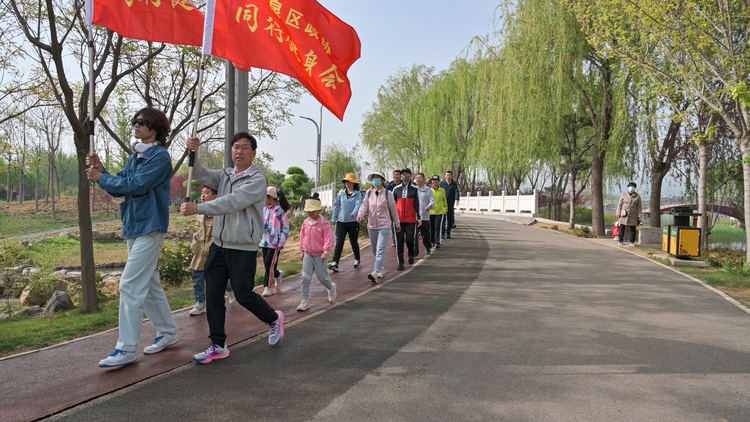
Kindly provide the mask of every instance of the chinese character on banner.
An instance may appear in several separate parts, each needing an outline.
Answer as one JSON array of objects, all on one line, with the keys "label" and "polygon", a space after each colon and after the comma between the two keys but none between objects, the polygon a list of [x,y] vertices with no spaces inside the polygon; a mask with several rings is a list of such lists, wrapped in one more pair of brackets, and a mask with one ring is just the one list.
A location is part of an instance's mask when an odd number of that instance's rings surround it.
[{"label": "chinese character on banner", "polygon": [[331,68],[317,76],[321,76],[328,75],[322,78],[321,77],[321,82],[324,82],[326,87],[336,89],[335,82],[342,83],[345,81],[341,79],[338,73],[336,64],[331,66]]},{"label": "chinese character on banner", "polygon": [[318,36],[318,32],[309,22],[305,30],[306,33],[310,34],[311,37],[315,37],[316,39],[320,38]]},{"label": "chinese character on banner", "polygon": [[[146,5],[151,5],[158,8],[161,4],[161,0],[145,0]],[[133,5],[134,0],[125,0],[125,2],[129,7]],[[192,8],[190,8],[190,9],[186,7],[187,10],[192,10]],[[173,8],[175,7],[174,2],[174,0],[173,1]],[[186,3],[186,0],[183,0],[184,3]]]},{"label": "chinese character on banner", "polygon": [[306,59],[304,65],[305,69],[307,72],[310,77],[311,75],[312,69],[316,64],[317,66],[317,55],[315,55],[313,50],[309,50],[311,51],[305,55]]},{"label": "chinese character on banner", "polygon": [[294,54],[297,60],[301,62],[301,60],[299,57],[298,53],[298,49],[296,45],[291,39],[289,36],[287,36],[286,41],[289,43],[290,49]]},{"label": "chinese character on banner", "polygon": [[177,7],[175,6],[180,6],[186,10],[193,10],[194,8],[191,4],[186,1],[188,0],[172,0],[172,5],[173,9]]},{"label": "chinese character on banner", "polygon": [[290,10],[286,20],[286,24],[296,29],[299,29],[299,21],[303,16],[303,14],[295,10],[290,8]]},{"label": "chinese character on banner", "polygon": [[271,0],[267,2],[272,11],[279,17],[280,17],[281,10],[282,4],[280,1],[276,0]]},{"label": "chinese character on banner", "polygon": [[253,4],[247,4],[244,9],[241,7],[238,8],[236,16],[236,20],[239,24],[241,18],[247,23],[248,27],[253,33],[257,30],[258,24],[257,19],[258,11],[258,7]]},{"label": "chinese character on banner", "polygon": [[324,49],[329,56],[331,54],[331,50],[329,42],[328,43],[325,39],[321,39],[321,43]]},{"label": "chinese character on banner", "polygon": [[269,31],[271,35],[272,36],[277,38],[279,42],[283,42],[284,40],[283,36],[283,32],[278,24],[272,19],[274,18],[269,17],[266,21],[270,23],[268,27],[264,28],[264,30],[269,30]]}]

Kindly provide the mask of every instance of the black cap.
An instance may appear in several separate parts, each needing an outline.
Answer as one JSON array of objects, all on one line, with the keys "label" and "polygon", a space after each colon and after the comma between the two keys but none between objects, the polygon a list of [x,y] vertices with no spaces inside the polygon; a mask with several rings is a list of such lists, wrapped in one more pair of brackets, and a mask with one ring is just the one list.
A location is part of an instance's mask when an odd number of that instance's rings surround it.
[{"label": "black cap", "polygon": [[409,168],[405,168],[401,171],[402,175],[404,173],[408,173],[410,175],[412,174],[411,170]]},{"label": "black cap", "polygon": [[435,176],[432,176],[431,180],[440,180],[440,177],[437,175],[433,175]]}]

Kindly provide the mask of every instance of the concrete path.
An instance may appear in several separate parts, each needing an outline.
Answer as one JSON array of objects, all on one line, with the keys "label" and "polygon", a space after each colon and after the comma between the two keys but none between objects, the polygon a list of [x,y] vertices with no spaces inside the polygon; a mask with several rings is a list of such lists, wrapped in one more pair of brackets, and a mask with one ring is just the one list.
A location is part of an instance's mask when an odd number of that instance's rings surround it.
[{"label": "concrete path", "polygon": [[464,421],[750,421],[750,316],[717,294],[683,276],[650,261],[599,242],[497,220],[461,216],[458,229],[444,247],[398,279],[287,327],[285,340],[279,347],[270,348],[262,335],[233,347],[231,357],[205,365],[189,364],[56,415],[53,420],[86,421],[113,420],[212,420],[422,421],[429,420]]}]

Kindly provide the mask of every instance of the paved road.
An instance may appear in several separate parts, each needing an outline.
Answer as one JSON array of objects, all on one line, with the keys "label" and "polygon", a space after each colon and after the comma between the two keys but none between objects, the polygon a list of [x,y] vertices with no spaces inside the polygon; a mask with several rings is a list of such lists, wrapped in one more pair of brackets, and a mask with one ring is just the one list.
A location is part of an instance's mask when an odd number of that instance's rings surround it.
[{"label": "paved road", "polygon": [[230,358],[207,365],[190,365],[70,410],[53,418],[74,421],[251,420],[388,421],[691,421],[750,421],[750,316],[708,289],[652,262],[601,243],[501,221],[463,216],[447,245],[403,277],[344,304],[289,326],[282,346],[271,349],[262,338],[233,347]]}]

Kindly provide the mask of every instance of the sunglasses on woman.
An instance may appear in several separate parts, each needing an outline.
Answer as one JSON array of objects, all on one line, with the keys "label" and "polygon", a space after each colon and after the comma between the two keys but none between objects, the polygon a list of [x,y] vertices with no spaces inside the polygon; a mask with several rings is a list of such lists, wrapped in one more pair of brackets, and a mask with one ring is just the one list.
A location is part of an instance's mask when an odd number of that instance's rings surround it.
[{"label": "sunglasses on woman", "polygon": [[142,118],[133,118],[131,121],[131,125],[134,126],[138,125],[143,127],[144,125],[145,127],[145,120]]}]

